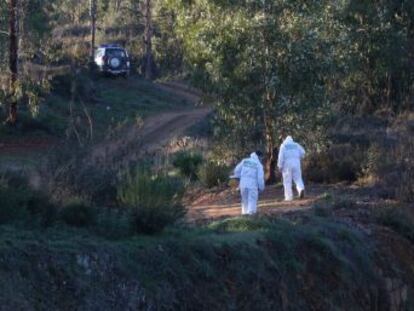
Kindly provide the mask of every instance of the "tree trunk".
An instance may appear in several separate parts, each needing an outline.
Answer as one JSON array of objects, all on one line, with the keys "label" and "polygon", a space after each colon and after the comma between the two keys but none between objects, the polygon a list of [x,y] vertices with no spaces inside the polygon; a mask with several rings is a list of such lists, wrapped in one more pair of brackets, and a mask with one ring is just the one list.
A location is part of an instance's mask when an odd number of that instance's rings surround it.
[{"label": "tree trunk", "polygon": [[[265,108],[263,114],[265,129],[265,159],[264,164],[265,178],[266,184],[272,184],[276,182],[276,170],[275,172],[276,166],[277,156],[275,153],[275,143],[273,127],[273,122],[272,117],[269,113],[269,109],[266,107],[270,104],[265,102]],[[267,96],[266,102],[272,98]]]},{"label": "tree trunk", "polygon": [[9,60],[10,82],[10,89],[9,93],[10,99],[8,111],[7,123],[14,125],[17,120],[17,100],[16,96],[17,92],[18,70],[18,51],[17,16],[18,0],[8,0],[9,24]]},{"label": "tree trunk", "polygon": [[[270,91],[270,85],[269,76],[271,76],[271,62],[269,50],[269,46],[271,40],[268,36],[267,30],[265,26],[262,32],[264,51],[265,51],[264,58],[264,73],[263,80],[265,92],[263,100],[263,115],[265,143],[265,160],[264,167],[266,184],[273,184],[276,180],[275,164],[276,160],[274,141],[275,142],[274,136],[273,123],[272,117],[273,119],[275,117],[271,115],[272,108],[271,110],[272,104],[275,99],[275,95]],[[271,9],[271,5],[265,0],[263,4],[263,13],[266,21],[265,25],[267,25],[269,24],[268,17],[268,13]]]},{"label": "tree trunk", "polygon": [[91,43],[90,52],[91,62],[93,62],[94,58],[95,44],[96,24],[96,0],[90,0],[90,6],[91,26]]},{"label": "tree trunk", "polygon": [[153,29],[152,25],[151,6],[151,0],[144,0],[144,16],[145,20],[144,41],[145,52],[144,56],[143,67],[145,78],[151,80],[154,78],[155,72],[153,56],[152,51],[152,41]]}]

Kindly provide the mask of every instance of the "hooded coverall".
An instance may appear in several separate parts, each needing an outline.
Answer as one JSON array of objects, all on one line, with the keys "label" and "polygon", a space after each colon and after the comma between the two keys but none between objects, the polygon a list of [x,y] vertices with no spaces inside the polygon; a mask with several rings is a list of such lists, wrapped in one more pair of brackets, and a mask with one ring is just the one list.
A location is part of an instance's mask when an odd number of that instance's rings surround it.
[{"label": "hooded coverall", "polygon": [[301,161],[305,155],[305,151],[303,147],[299,144],[293,141],[292,137],[288,136],[281,145],[280,147],[277,166],[282,173],[283,179],[284,190],[285,200],[289,201],[293,199],[292,186],[292,180],[294,181],[298,192],[300,197],[304,192],[304,184],[302,179],[301,166]]},{"label": "hooded coverall", "polygon": [[258,190],[263,191],[265,186],[264,183],[264,174],[263,167],[256,153],[252,153],[249,158],[243,159],[236,167],[234,171],[234,177],[240,178],[240,182],[239,186],[241,195],[242,207],[242,215],[257,213]]}]

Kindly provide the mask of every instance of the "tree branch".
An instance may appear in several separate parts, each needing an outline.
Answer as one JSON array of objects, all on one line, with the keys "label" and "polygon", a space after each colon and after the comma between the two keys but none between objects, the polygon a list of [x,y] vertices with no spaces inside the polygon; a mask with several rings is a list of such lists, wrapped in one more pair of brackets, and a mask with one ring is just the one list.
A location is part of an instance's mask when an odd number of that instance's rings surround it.
[{"label": "tree branch", "polygon": [[2,34],[8,36],[9,36],[9,32],[1,30],[0,29],[0,34]]}]

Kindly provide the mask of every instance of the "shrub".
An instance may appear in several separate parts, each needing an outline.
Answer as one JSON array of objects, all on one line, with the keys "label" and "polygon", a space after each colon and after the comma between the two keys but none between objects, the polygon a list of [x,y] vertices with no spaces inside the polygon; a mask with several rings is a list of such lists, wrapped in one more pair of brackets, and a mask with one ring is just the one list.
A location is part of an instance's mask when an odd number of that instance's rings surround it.
[{"label": "shrub", "polygon": [[264,218],[239,217],[239,218],[226,219],[221,221],[217,221],[210,224],[208,228],[221,233],[228,232],[242,232],[253,231],[268,228],[271,224]]},{"label": "shrub", "polygon": [[[410,115],[399,118],[393,123],[395,123],[389,130],[389,137],[373,145],[369,149],[364,171],[365,177],[373,181],[383,192],[385,198],[395,198],[404,202],[412,202],[414,195],[414,161],[412,156],[414,152],[414,141],[412,138],[414,134],[414,129],[412,125],[414,121],[410,120]],[[411,116],[414,120],[414,115]]]},{"label": "shrub", "polygon": [[97,234],[106,238],[111,239],[119,239],[124,238],[129,236],[131,232],[131,228],[129,218],[129,212],[115,208],[107,208],[100,212],[97,217],[94,230]]},{"label": "shrub", "polygon": [[162,231],[166,226],[174,223],[185,215],[186,210],[181,203],[182,197],[184,193],[184,185],[180,179],[161,175],[157,175],[153,176],[149,170],[139,169],[133,174],[128,174],[125,180],[118,189],[118,196],[120,204],[131,209],[131,221],[132,229],[138,233],[145,233],[150,234]]},{"label": "shrub", "polygon": [[53,225],[57,219],[57,207],[50,201],[49,197],[42,193],[38,192],[32,192],[28,197],[26,204],[26,207],[29,213],[32,218],[32,221],[38,222],[42,227],[47,227]]},{"label": "shrub", "polygon": [[349,198],[343,197],[334,197],[329,194],[325,194],[323,197],[312,205],[312,209],[315,216],[322,217],[328,217],[332,216],[334,211],[338,209],[344,209],[348,210],[357,208],[357,203],[353,200]]},{"label": "shrub", "polygon": [[8,183],[3,179],[0,183],[0,224],[8,223],[23,219],[27,217],[27,210],[25,204],[27,199],[27,195],[25,189],[19,187],[19,188],[10,187]]},{"label": "shrub", "polygon": [[77,227],[86,227],[91,225],[95,223],[97,215],[95,210],[88,204],[79,199],[75,199],[74,201],[69,203],[62,209],[61,213],[61,217],[64,222],[69,225]]},{"label": "shrub", "polygon": [[336,145],[320,153],[310,155],[305,161],[304,166],[304,174],[308,180],[321,183],[332,183],[344,181],[354,182],[362,171],[362,164],[364,161],[365,151],[360,148],[347,144],[345,145]]},{"label": "shrub", "polygon": [[203,161],[202,155],[199,154],[186,151],[181,151],[176,154],[174,159],[173,162],[173,166],[179,170],[181,175],[184,177],[190,178],[191,180],[195,180],[197,177],[197,170]]},{"label": "shrub", "polygon": [[38,222],[43,226],[49,226],[56,220],[56,208],[45,194],[31,189],[24,175],[18,172],[5,172],[0,179],[0,224],[11,223],[18,221],[24,221],[27,223],[33,223]]},{"label": "shrub", "polygon": [[202,165],[198,170],[197,175],[200,181],[204,186],[208,188],[212,188],[220,185],[228,181],[229,170],[226,166],[209,161]]},{"label": "shrub", "polygon": [[412,242],[414,242],[414,223],[408,214],[402,209],[394,206],[395,207],[387,207],[380,209],[376,216],[377,221],[381,224],[392,229],[399,234],[403,236]]},{"label": "shrub", "polygon": [[118,173],[109,165],[105,165],[98,162],[85,161],[89,154],[88,148],[81,148],[77,146],[75,150],[73,145],[69,144],[61,147],[53,153],[46,173],[52,174],[48,177],[49,183],[49,191],[55,200],[62,203],[73,197],[78,197],[87,198],[93,205],[106,205],[116,202],[117,194],[117,189]]}]

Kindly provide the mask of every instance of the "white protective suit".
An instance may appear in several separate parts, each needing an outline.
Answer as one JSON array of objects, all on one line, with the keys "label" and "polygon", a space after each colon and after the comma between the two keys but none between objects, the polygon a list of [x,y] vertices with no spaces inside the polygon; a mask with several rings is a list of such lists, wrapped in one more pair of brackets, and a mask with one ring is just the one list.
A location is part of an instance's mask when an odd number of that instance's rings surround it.
[{"label": "white protective suit", "polygon": [[277,165],[283,176],[283,180],[285,200],[289,201],[293,199],[292,186],[292,179],[295,184],[300,197],[303,197],[304,193],[304,184],[302,179],[301,166],[301,161],[305,155],[305,151],[303,147],[299,144],[293,141],[292,137],[288,136],[281,145],[279,150],[278,161]]},{"label": "white protective suit", "polygon": [[240,183],[239,186],[241,195],[242,207],[242,214],[244,215],[248,214],[249,215],[256,213],[257,209],[258,194],[259,190],[263,191],[265,186],[264,181],[264,174],[263,167],[256,153],[252,153],[249,158],[243,159],[236,167],[234,171],[234,176],[240,179]]}]

